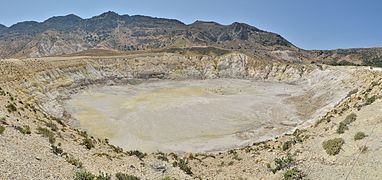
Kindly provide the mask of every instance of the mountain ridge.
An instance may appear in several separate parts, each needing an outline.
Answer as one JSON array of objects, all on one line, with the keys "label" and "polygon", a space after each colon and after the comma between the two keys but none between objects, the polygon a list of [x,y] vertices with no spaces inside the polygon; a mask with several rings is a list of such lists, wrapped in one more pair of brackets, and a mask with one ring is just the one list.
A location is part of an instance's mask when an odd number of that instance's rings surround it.
[{"label": "mountain ridge", "polygon": [[84,19],[74,14],[70,14],[62,16],[54,16],[41,22],[31,21],[20,22],[7,27],[0,24],[0,58],[20,58],[67,55],[93,49],[101,49],[125,52],[161,49],[199,47],[211,47],[240,52],[263,59],[272,60],[282,60],[294,62],[314,62],[335,65],[373,65],[382,66],[382,48],[369,48],[362,50],[342,49],[330,50],[305,50],[296,46],[280,35],[272,32],[265,31],[245,23],[234,22],[226,26],[216,22],[198,20],[190,24],[186,24],[178,20],[138,15],[120,15],[112,11],[108,11],[99,15]]},{"label": "mountain ridge", "polygon": [[253,26],[247,24],[235,22],[229,25],[222,25],[216,22],[202,21],[196,21],[191,24],[187,24],[175,19],[169,19],[138,15],[120,15],[114,12],[110,11],[87,19],[83,19],[77,15],[71,14],[63,16],[54,16],[42,22],[30,21],[19,22],[9,27],[3,27],[0,31],[0,58],[8,58],[15,57],[17,58],[51,56],[75,53],[85,50],[97,48],[121,51],[129,51],[178,47],[209,46],[237,51],[246,52],[250,54],[257,54],[262,57],[271,56],[269,57],[276,58],[266,51],[285,50],[293,51],[298,48],[278,34],[261,30]]}]

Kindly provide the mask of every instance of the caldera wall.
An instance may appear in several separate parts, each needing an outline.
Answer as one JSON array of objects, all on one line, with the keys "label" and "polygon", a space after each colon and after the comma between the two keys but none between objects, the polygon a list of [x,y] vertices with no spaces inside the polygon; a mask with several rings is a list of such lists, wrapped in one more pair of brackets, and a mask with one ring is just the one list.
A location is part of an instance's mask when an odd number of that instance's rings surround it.
[{"label": "caldera wall", "polygon": [[267,62],[260,60],[254,59],[243,54],[234,53],[218,57],[204,56],[185,56],[177,54],[161,53],[156,54],[149,54],[135,55],[120,57],[80,57],[52,58],[31,59],[19,60],[6,60],[0,61],[1,69],[5,69],[0,79],[4,88],[16,91],[20,95],[28,96],[31,101],[34,100],[47,112],[58,117],[62,117],[64,111],[60,103],[61,100],[67,98],[69,93],[86,87],[92,85],[102,85],[124,83],[136,83],[143,80],[152,79],[172,79],[174,80],[193,79],[234,78],[254,80],[277,81],[287,82],[291,83],[308,84],[311,88],[305,91],[311,91],[310,95],[314,98],[322,96],[329,90],[334,93],[340,89],[352,90],[357,88],[354,79],[355,70],[351,70],[351,68],[337,68],[319,65],[301,64],[291,64],[279,62]]},{"label": "caldera wall", "polygon": [[[1,138],[1,157],[5,157],[1,164],[5,168],[0,169],[3,178],[18,179],[27,177],[35,177],[39,179],[46,179],[47,175],[53,179],[70,179],[75,173],[75,166],[69,162],[71,157],[78,158],[87,171],[97,173],[101,171],[111,173],[124,172],[151,179],[159,179],[166,174],[181,179],[191,178],[177,167],[173,167],[170,163],[179,162],[178,158],[169,158],[170,162],[158,162],[157,155],[150,155],[142,160],[126,153],[127,149],[123,151],[111,145],[100,137],[90,137],[68,124],[50,116],[62,117],[65,122],[71,117],[65,113],[61,102],[74,93],[92,86],[101,86],[113,84],[122,85],[126,83],[134,84],[151,79],[167,79],[179,80],[215,78],[235,78],[274,82],[281,82],[301,86],[303,93],[290,99],[302,113],[301,117],[308,115],[306,126],[324,117],[337,117],[348,110],[359,109],[365,105],[371,97],[380,96],[381,88],[381,72],[361,67],[336,67],[306,64],[288,64],[280,62],[267,62],[236,53],[219,57],[201,56],[187,56],[176,54],[159,54],[144,54],[116,57],[59,57],[35,59],[23,59],[0,60],[0,88],[1,114],[7,118],[4,122],[5,131]],[[236,176],[237,171],[228,170],[250,167],[255,170],[247,170],[248,178],[261,169],[260,177],[268,178],[272,175],[266,167],[264,159],[264,153],[269,154],[268,162],[279,156],[266,149],[260,154],[255,157],[250,153],[244,156],[242,161],[236,163],[232,166],[226,166],[224,170]],[[197,175],[199,171],[208,177],[213,178],[215,173],[220,169],[221,158],[226,158],[228,163],[233,155],[227,152],[213,158],[208,156],[208,161],[214,161],[214,165],[208,166],[214,170],[206,170],[204,164],[195,159],[192,163],[192,170]],[[40,127],[52,129],[52,123],[59,127],[55,131],[51,130],[55,138],[55,142],[50,142],[48,138],[38,133]],[[32,132],[30,135],[21,132],[25,126],[29,126]],[[95,146],[89,149],[82,143],[90,140]],[[9,111],[9,104],[16,104],[17,111]],[[153,167],[162,168],[162,163],[166,170],[165,174]],[[320,130],[316,137],[321,135],[325,130]],[[60,155],[56,148],[64,150]],[[320,111],[317,111],[316,104],[320,105]],[[319,146],[321,142],[317,141],[315,145]],[[249,131],[245,136],[252,136]]]}]

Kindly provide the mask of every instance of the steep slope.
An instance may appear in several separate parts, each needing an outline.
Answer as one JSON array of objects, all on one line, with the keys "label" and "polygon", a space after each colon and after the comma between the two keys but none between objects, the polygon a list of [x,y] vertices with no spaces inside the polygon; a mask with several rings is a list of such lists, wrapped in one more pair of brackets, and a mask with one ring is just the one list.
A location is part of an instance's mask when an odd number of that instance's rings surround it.
[{"label": "steep slope", "polygon": [[312,51],[314,58],[319,62],[320,62],[333,65],[358,65],[375,66],[382,67],[382,48],[354,48],[352,49],[347,49],[325,50],[320,50]]},{"label": "steep slope", "polygon": [[[120,15],[113,12],[107,12],[89,19],[83,19],[72,14],[65,16],[53,17],[41,23],[31,21],[18,23],[8,28],[4,27],[0,27],[0,58],[21,57],[33,57],[50,56],[74,53],[84,50],[95,48],[111,49],[121,51],[129,51],[166,48],[173,47],[207,46],[211,46],[240,51],[254,55],[276,59],[281,59],[296,60],[295,57],[288,59],[289,54],[298,50],[295,46],[279,35],[261,30],[246,24],[240,23],[234,23],[230,25],[223,25],[212,22],[197,21],[193,24],[187,25],[177,20],[139,16]],[[283,52],[283,56],[278,55]]]}]

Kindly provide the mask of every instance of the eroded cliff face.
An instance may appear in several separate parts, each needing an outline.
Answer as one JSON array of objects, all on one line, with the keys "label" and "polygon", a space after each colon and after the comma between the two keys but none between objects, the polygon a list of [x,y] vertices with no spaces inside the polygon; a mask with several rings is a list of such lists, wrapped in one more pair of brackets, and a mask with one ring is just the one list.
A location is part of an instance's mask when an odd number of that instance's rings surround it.
[{"label": "eroded cliff face", "polygon": [[[330,94],[343,93],[352,89],[350,86],[358,86],[354,80],[354,71],[349,68],[337,68],[319,65],[303,64],[292,64],[280,62],[270,62],[254,59],[241,53],[233,53],[222,56],[213,57],[209,56],[185,56],[177,54],[164,53],[136,55],[117,57],[81,57],[51,58],[16,60],[5,60],[0,62],[4,69],[2,81],[6,87],[22,93],[26,96],[33,97],[44,110],[57,117],[63,117],[65,111],[59,102],[68,97],[69,93],[81,89],[94,85],[105,85],[129,83],[136,83],[151,79],[169,79],[174,80],[197,79],[232,78],[269,81],[278,81],[292,83],[305,84],[311,88],[305,91],[310,91],[311,98],[317,98],[325,96],[328,99],[332,97],[328,93],[327,89],[331,90]],[[340,101],[335,101],[334,105]]]},{"label": "eroded cliff face", "polygon": [[[342,117],[341,115],[358,108],[364,107],[372,96],[379,97],[382,87],[380,71],[351,67],[336,67],[307,64],[293,64],[278,62],[268,62],[252,58],[240,53],[234,53],[221,56],[188,56],[166,53],[154,53],[150,54],[140,54],[116,57],[57,57],[20,60],[16,59],[0,61],[1,75],[0,82],[3,94],[0,99],[4,106],[0,106],[0,112],[6,115],[6,128],[2,144],[11,143],[6,146],[1,146],[2,157],[9,159],[1,163],[3,167],[9,167],[0,171],[6,178],[16,178],[25,177],[23,173],[33,171],[33,177],[44,178],[46,174],[50,174],[49,178],[71,178],[75,172],[72,165],[66,162],[69,156],[74,156],[80,159],[88,171],[95,173],[100,171],[112,173],[123,171],[151,179],[157,179],[165,175],[184,179],[191,178],[177,167],[170,164],[180,159],[169,156],[170,162],[156,160],[158,155],[150,154],[147,159],[141,160],[122,153],[106,141],[85,136],[73,127],[67,126],[67,120],[71,118],[65,111],[61,103],[73,93],[92,86],[120,84],[128,83],[132,84],[154,79],[184,80],[193,79],[233,78],[276,82],[283,82],[301,85],[304,92],[288,100],[296,103],[296,108],[301,110],[301,118],[308,118],[307,122],[301,125],[307,127],[321,118]],[[265,147],[254,145],[248,147],[250,153],[253,147],[266,156],[253,157],[244,149],[237,150],[244,160],[234,164],[231,169],[224,169],[231,174],[237,174],[240,167],[256,167],[259,172],[250,169],[239,173],[244,177],[250,177],[251,174],[256,173],[265,178],[278,176],[268,172],[265,163],[272,161],[275,156]],[[194,172],[204,177],[228,177],[218,172],[220,161],[213,159],[201,160],[209,165],[208,171],[197,161],[187,157]],[[37,133],[39,127],[45,127],[52,122],[58,126],[58,130],[53,133],[57,143],[50,144],[46,138]],[[66,155],[53,155],[51,145],[56,146],[58,141]],[[29,125],[33,134],[29,136],[22,135],[17,128],[23,127]],[[82,143],[85,137],[95,143],[95,147],[88,151]],[[32,170],[20,168],[26,165],[16,160],[21,158],[33,164]],[[231,153],[223,153],[217,156],[229,161]],[[276,141],[271,141],[263,143],[275,147],[280,144]],[[8,104],[15,104],[18,111],[9,111]],[[61,117],[64,121],[63,125],[50,116]],[[322,134],[313,129],[308,129],[309,134]],[[328,123],[324,129],[333,129],[335,125]],[[242,136],[254,136],[255,132],[247,132]],[[61,168],[51,168],[48,173],[45,167],[56,167],[58,163]],[[102,153],[108,154],[113,161],[106,159]],[[161,168],[166,169],[166,173],[156,170]],[[18,169],[13,175],[11,169]],[[130,168],[126,165],[132,165],[137,168]],[[142,161],[150,166],[141,165]],[[317,111],[316,106],[323,107]],[[25,154],[26,149],[31,152]],[[8,148],[12,149],[13,154]]]}]

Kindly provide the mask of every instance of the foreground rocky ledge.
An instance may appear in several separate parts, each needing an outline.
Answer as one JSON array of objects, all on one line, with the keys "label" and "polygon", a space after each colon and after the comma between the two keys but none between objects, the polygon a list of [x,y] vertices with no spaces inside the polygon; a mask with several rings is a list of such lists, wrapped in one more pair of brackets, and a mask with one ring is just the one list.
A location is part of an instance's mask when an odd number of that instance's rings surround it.
[{"label": "foreground rocky ledge", "polygon": [[[2,132],[0,136],[0,177],[6,179],[72,179],[76,172],[88,171],[94,174],[107,173],[113,176],[119,172],[136,176],[145,179],[160,179],[165,177],[180,179],[233,179],[237,178],[250,179],[278,179],[284,176],[304,176],[310,179],[330,179],[349,175],[353,179],[363,178],[367,174],[370,179],[380,177],[381,161],[381,123],[379,115],[382,104],[379,99],[382,85],[380,72],[363,68],[345,67],[335,67],[307,64],[287,64],[280,62],[267,62],[236,53],[216,57],[206,56],[188,56],[166,53],[153,53],[114,57],[63,57],[17,60],[1,60],[0,97],[0,112]],[[134,83],[152,78],[157,79],[175,79],[237,78],[296,83],[308,83],[311,88],[306,91],[311,91],[309,99],[313,104],[325,97],[330,97],[333,92],[349,90],[349,93],[338,101],[333,101],[321,116],[302,124],[300,129],[283,136],[242,148],[213,154],[205,153],[192,154],[156,153],[147,154],[110,145],[104,137],[93,137],[82,131],[74,128],[70,115],[66,113],[61,103],[69,94],[90,86],[100,84],[113,84]],[[344,143],[337,155],[328,155],[321,145],[324,141],[335,138],[342,138]],[[356,114],[356,120],[348,124],[340,123],[351,113]],[[361,140],[355,141],[354,136],[359,130],[368,136]],[[347,126],[342,133],[338,131],[339,126]],[[302,108],[312,104],[301,104]]]}]

